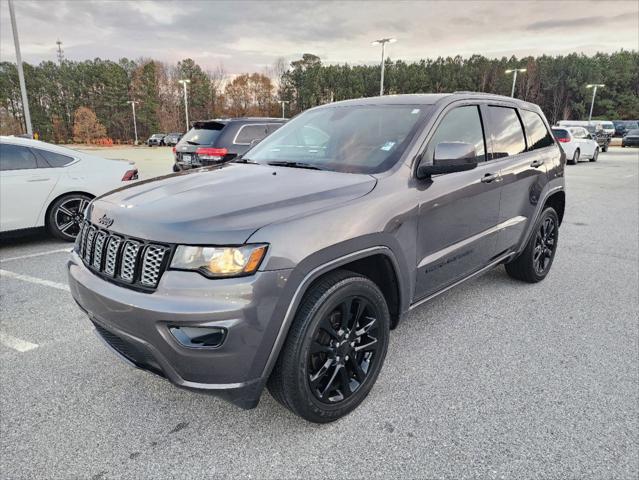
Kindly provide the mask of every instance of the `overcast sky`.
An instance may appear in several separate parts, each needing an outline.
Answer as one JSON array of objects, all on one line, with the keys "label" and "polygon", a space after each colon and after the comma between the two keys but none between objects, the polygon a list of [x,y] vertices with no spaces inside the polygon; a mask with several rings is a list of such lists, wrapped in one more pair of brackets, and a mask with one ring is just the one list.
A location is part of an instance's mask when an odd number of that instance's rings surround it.
[{"label": "overcast sky", "polygon": [[[476,53],[491,57],[549,54],[610,52],[621,49],[639,50],[639,5],[638,1],[424,1],[295,2],[273,1],[104,1],[100,2],[43,0],[37,1],[15,0],[16,13],[24,61],[33,63],[56,59],[56,39],[62,40],[65,57],[74,60],[100,58],[109,59],[149,57],[172,63],[189,56],[206,69],[214,69],[221,63],[229,74],[264,70],[282,56],[288,61],[298,58],[305,52],[318,54],[325,63],[371,64],[379,61],[380,49],[369,45],[372,40],[386,36],[395,36],[399,40],[389,48],[390,58],[409,60],[454,55],[469,56]],[[6,0],[0,0],[0,60],[16,61]]]}]

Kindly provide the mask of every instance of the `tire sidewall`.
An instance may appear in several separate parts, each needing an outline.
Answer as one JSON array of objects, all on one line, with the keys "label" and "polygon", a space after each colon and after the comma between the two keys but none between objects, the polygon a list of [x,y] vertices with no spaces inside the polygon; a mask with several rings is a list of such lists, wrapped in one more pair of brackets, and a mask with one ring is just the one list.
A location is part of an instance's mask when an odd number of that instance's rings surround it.
[{"label": "tire sidewall", "polygon": [[[338,419],[355,409],[366,397],[375,383],[383,365],[387,350],[389,337],[390,317],[386,303],[382,294],[373,282],[362,277],[351,277],[339,282],[329,289],[315,304],[308,314],[301,320],[307,322],[295,352],[296,363],[295,382],[295,410],[301,410],[312,416],[314,421],[326,422]],[[363,296],[378,310],[378,336],[379,348],[371,365],[372,370],[360,388],[346,400],[332,405],[319,401],[312,392],[307,377],[307,366],[310,348],[314,335],[319,324],[341,301],[352,296]]]}]

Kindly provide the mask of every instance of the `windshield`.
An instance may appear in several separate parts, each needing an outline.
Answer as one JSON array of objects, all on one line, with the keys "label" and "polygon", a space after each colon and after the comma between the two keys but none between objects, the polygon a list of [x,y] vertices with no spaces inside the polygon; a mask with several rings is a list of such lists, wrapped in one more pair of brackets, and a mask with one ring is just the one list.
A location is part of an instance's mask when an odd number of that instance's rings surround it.
[{"label": "windshield", "polygon": [[601,124],[602,128],[607,129],[614,129],[614,124],[611,122],[605,122]]},{"label": "windshield", "polygon": [[430,109],[430,105],[361,105],[359,106],[339,106],[307,111],[289,122],[265,139],[246,154],[248,160],[266,164],[284,162],[291,166],[306,167],[350,173],[378,173],[386,170],[396,163],[422,123],[421,121]]},{"label": "windshield", "polygon": [[629,131],[628,130],[628,135],[637,136],[639,136],[639,129],[633,129]]}]

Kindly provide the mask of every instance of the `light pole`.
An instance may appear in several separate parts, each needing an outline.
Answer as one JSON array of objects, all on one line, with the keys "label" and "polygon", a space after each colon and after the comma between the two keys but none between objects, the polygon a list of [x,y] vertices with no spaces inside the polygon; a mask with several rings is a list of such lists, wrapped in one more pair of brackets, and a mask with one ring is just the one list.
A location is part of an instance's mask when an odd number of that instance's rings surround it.
[{"label": "light pole", "polygon": [[190,81],[189,79],[180,79],[182,80],[177,81],[183,85],[184,97],[184,103],[186,122],[186,131],[190,130],[189,129],[189,122],[188,109],[187,88],[187,84],[191,82]]},{"label": "light pole", "polygon": [[282,117],[284,120],[285,116],[285,105],[291,102],[288,101],[280,100],[279,103],[281,104],[282,112]]},{"label": "light pole", "polygon": [[384,79],[385,61],[384,63],[385,57],[385,43],[393,43],[397,41],[396,38],[391,37],[389,38],[384,38],[376,40],[371,43],[372,46],[381,45],[382,47],[381,73],[380,82],[380,96],[383,96],[384,92]]},{"label": "light pole", "polygon": [[132,108],[133,118],[134,127],[135,141],[135,145],[139,144],[138,143],[137,125],[136,120],[136,112],[135,107],[136,101],[127,101],[127,103],[131,104]]},{"label": "light pole", "polygon": [[511,93],[511,97],[515,98],[514,97],[516,81],[518,72],[524,73],[528,70],[524,68],[520,68],[522,69],[509,69],[505,70],[506,75],[507,74],[514,73],[513,77],[513,81]]},{"label": "light pole", "polygon": [[28,135],[32,138],[33,136],[33,131],[32,127],[27,94],[22,62],[17,26],[14,9],[13,0],[8,0],[9,9],[16,54],[17,68],[21,93],[26,130]]},{"label": "light pole", "polygon": [[585,86],[587,87],[585,88],[593,88],[593,92],[590,110],[589,115],[589,124],[591,121],[593,110],[595,99],[598,87],[602,87],[601,88],[605,87],[605,84],[589,84]]}]

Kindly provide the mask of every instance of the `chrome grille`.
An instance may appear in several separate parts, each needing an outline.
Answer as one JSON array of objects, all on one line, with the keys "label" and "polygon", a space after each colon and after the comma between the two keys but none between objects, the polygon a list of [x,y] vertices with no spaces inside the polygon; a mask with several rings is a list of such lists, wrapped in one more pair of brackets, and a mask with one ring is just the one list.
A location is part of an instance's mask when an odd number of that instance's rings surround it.
[{"label": "chrome grille", "polygon": [[102,263],[103,248],[107,236],[106,232],[102,231],[98,231],[95,236],[94,241],[95,245],[92,264],[95,269],[100,270]]},{"label": "chrome grille", "polygon": [[76,250],[86,265],[95,271],[113,279],[117,282],[123,282],[131,286],[147,290],[156,287],[168,262],[170,247],[163,245],[158,245],[123,237],[98,228],[85,222],[79,235]]},{"label": "chrome grille", "polygon": [[115,276],[115,272],[117,264],[117,258],[119,251],[119,249],[122,239],[116,235],[112,235],[108,241],[107,250],[104,267],[104,273],[111,277]]},{"label": "chrome grille", "polygon": [[165,247],[150,245],[145,250],[143,259],[140,283],[147,286],[156,286],[160,273],[160,271],[164,257],[167,251]]},{"label": "chrome grille", "polygon": [[120,276],[124,281],[131,283],[134,281],[135,277],[136,266],[138,255],[140,248],[140,244],[133,241],[127,241],[124,246],[122,257]]},{"label": "chrome grille", "polygon": [[91,256],[93,248],[93,243],[96,231],[96,227],[90,226],[87,231],[85,243],[84,260],[87,264],[91,264]]}]

